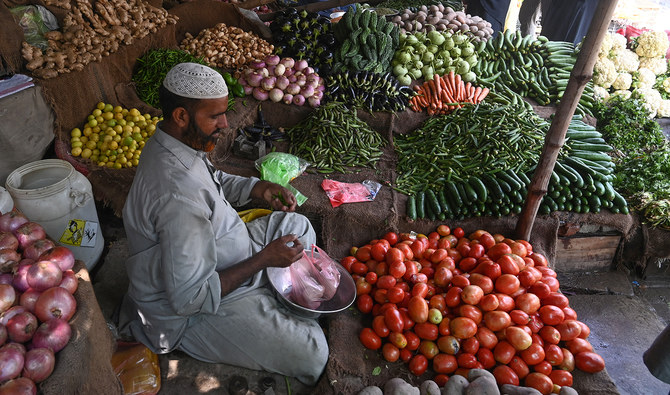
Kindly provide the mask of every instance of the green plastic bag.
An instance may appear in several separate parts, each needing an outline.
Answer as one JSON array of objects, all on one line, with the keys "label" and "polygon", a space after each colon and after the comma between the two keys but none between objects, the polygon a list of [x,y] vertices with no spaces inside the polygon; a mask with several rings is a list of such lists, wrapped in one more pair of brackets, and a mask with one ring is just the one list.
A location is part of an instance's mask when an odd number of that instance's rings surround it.
[{"label": "green plastic bag", "polygon": [[302,205],[308,198],[302,194],[288,183],[301,174],[302,174],[309,165],[309,162],[287,153],[277,152],[272,152],[255,161],[255,166],[260,173],[262,180],[273,182],[283,186],[290,190],[295,196],[298,206]]},{"label": "green plastic bag", "polygon": [[48,49],[48,41],[43,35],[48,32],[59,28],[56,17],[46,8],[39,5],[26,5],[14,7],[10,9],[16,23],[20,25],[24,32],[25,41],[34,46],[44,50]]}]

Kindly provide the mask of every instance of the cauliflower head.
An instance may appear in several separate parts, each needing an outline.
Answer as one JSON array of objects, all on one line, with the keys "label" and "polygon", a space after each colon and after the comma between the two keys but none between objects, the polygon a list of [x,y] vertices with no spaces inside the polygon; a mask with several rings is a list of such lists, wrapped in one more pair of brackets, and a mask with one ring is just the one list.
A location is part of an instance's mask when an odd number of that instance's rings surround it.
[{"label": "cauliflower head", "polygon": [[641,34],[638,38],[636,52],[639,56],[652,58],[663,57],[665,56],[670,44],[666,33],[662,31],[648,31]]},{"label": "cauliflower head", "polygon": [[657,112],[656,116],[660,118],[670,117],[670,100],[662,100],[657,111]]},{"label": "cauliflower head", "polygon": [[616,90],[609,95],[608,99],[612,99],[616,97],[620,97],[625,100],[631,99],[632,93],[630,90]]},{"label": "cauliflower head", "polygon": [[621,49],[618,49],[611,52],[610,58],[614,64],[617,71],[620,72],[632,72],[637,71],[640,66],[640,61],[638,55],[634,52],[625,48]]},{"label": "cauliflower head", "polygon": [[637,72],[635,82],[635,86],[640,89],[651,88],[655,84],[656,78],[655,74],[647,68],[640,68]]},{"label": "cauliflower head", "polygon": [[614,51],[619,50],[626,49],[628,43],[628,39],[623,35],[617,33],[613,33],[612,35],[611,33],[613,43],[612,48]]},{"label": "cauliflower head", "polygon": [[642,100],[645,107],[649,110],[651,119],[655,117],[660,106],[663,100],[660,94],[656,89],[650,88],[637,88],[633,93],[633,97],[637,98]]},{"label": "cauliflower head", "polygon": [[601,86],[606,89],[611,87],[612,83],[616,80],[617,76],[616,68],[613,62],[607,58],[598,58],[595,64],[594,68],[594,72],[593,81],[595,85]]},{"label": "cauliflower head", "polygon": [[665,92],[670,93],[670,77],[666,78],[665,78],[662,83],[662,87]]},{"label": "cauliflower head", "polygon": [[625,49],[627,45],[627,41],[626,37],[620,34],[616,33],[610,33],[606,34],[600,47],[598,57],[611,57],[612,53],[619,50]]},{"label": "cauliflower head", "polygon": [[597,85],[594,85],[593,90],[593,96],[597,101],[601,101],[606,102],[610,95],[607,89]]},{"label": "cauliflower head", "polygon": [[639,63],[639,68],[646,68],[652,71],[656,75],[660,75],[666,73],[668,69],[668,64],[666,58],[651,58],[641,57]]},{"label": "cauliflower head", "polygon": [[626,72],[620,72],[615,80],[612,84],[611,88],[615,89],[616,90],[626,90],[630,89],[632,82],[632,75]]}]

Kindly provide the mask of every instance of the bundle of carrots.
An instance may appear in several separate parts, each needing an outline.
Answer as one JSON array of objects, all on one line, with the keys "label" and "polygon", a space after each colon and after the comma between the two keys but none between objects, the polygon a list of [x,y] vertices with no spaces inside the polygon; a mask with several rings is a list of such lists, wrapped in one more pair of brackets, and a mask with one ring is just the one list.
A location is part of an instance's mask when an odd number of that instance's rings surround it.
[{"label": "bundle of carrots", "polygon": [[455,109],[463,107],[463,105],[480,103],[489,93],[489,88],[476,87],[469,82],[465,83],[460,76],[452,71],[443,76],[435,74],[433,79],[425,82],[421,85],[415,86],[416,95],[410,100],[409,104],[413,111],[418,112],[425,109],[429,115],[441,114],[445,114],[449,113]]}]

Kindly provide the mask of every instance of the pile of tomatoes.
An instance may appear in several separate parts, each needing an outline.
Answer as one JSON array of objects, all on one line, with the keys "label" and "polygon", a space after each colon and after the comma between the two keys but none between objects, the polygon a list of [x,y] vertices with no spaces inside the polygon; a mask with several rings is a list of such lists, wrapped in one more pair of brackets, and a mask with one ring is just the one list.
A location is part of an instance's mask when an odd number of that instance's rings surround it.
[{"label": "pile of tomatoes", "polygon": [[381,349],[384,359],[390,362],[402,360],[413,374],[421,377],[431,365],[435,381],[442,386],[453,373],[467,377],[468,369],[481,368],[491,370],[499,384],[526,385],[547,394],[573,384],[572,371],[576,368],[593,374],[605,368],[604,359],[594,351],[588,339],[590,328],[578,319],[566,296],[559,291],[559,281],[542,254],[534,252],[531,244],[523,240],[514,240],[479,229],[466,237],[463,228],[450,229],[447,225],[441,225],[429,235],[389,232],[382,238],[360,247],[353,247],[350,255],[340,261],[354,277],[358,294],[356,304],[361,312],[372,315],[372,325],[361,330],[359,337],[364,346],[373,350]]}]

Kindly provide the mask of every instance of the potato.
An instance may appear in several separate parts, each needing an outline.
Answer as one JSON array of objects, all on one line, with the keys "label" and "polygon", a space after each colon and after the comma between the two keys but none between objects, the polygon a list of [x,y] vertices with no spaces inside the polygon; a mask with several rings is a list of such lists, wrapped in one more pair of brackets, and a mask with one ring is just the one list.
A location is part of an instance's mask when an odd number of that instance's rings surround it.
[{"label": "potato", "polygon": [[423,382],[422,382],[419,389],[420,389],[420,395],[441,395],[441,391],[438,385],[435,381],[431,380],[427,380]]},{"label": "potato", "polygon": [[401,378],[391,378],[384,386],[384,395],[420,395],[420,391],[418,388],[411,385]]},{"label": "potato", "polygon": [[504,395],[541,395],[541,392],[533,388],[527,387],[522,387],[514,385],[509,384],[505,384],[501,386],[501,393]]},{"label": "potato", "polygon": [[471,381],[465,391],[465,395],[500,395],[500,391],[496,382],[495,379],[490,376],[483,375],[478,377],[473,381]]},{"label": "potato", "polygon": [[489,371],[485,369],[471,369],[468,374],[468,380],[471,382],[476,380],[477,378],[482,377],[487,377],[493,379],[495,382],[495,378],[493,374]]},{"label": "potato", "polygon": [[464,395],[467,388],[469,384],[468,380],[464,377],[460,375],[452,375],[445,385],[442,390],[442,395]]},{"label": "potato", "polygon": [[578,395],[578,393],[574,388],[566,386],[562,386],[559,392],[559,395]]},{"label": "potato", "polygon": [[382,389],[376,386],[369,386],[364,388],[356,395],[384,395]]}]

